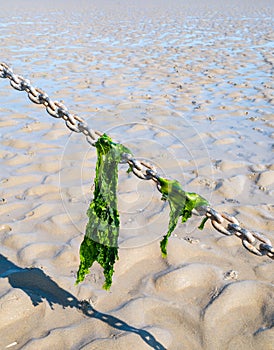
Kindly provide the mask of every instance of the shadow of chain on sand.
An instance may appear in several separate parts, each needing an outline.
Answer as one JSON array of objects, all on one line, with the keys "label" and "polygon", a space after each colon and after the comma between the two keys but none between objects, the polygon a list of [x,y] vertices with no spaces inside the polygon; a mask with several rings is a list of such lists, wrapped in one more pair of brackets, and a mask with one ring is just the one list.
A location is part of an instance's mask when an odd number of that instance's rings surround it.
[{"label": "shadow of chain on sand", "polygon": [[14,288],[22,289],[30,298],[34,307],[45,301],[46,299],[52,309],[54,309],[54,304],[59,304],[64,308],[68,307],[75,308],[82,311],[84,315],[89,317],[94,318],[106,323],[110,326],[116,329],[137,334],[152,348],[156,350],[166,350],[166,348],[158,342],[152,334],[145,330],[133,327],[116,317],[100,312],[95,309],[86,301],[81,301],[76,298],[70,293],[63,289],[40,269],[38,268],[21,268],[10,261],[0,253],[0,278],[7,278],[10,284]]}]

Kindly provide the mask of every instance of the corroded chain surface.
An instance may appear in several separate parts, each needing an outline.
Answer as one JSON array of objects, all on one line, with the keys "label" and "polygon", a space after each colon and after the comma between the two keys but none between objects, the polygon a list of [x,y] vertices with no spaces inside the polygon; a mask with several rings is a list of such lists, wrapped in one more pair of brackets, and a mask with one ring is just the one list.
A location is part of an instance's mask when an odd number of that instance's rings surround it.
[{"label": "corroded chain surface", "polygon": [[[18,75],[14,74],[12,69],[6,63],[0,63],[0,78],[8,78],[12,87],[17,90],[26,92],[30,100],[35,103],[44,105],[47,111],[52,117],[63,119],[70,130],[77,133],[81,133],[86,136],[86,140],[90,145],[94,146],[99,137],[103,135],[101,132],[90,129],[86,121],[82,118],[69,112],[65,105],[57,101],[52,101],[44,91],[31,85],[30,81]],[[252,232],[242,227],[235,217],[224,212],[220,213],[211,207],[201,207],[195,210],[196,214],[204,216],[211,221],[212,226],[219,232],[225,235],[230,236],[234,235],[241,239],[243,246],[249,251],[259,256],[267,256],[274,260],[274,249],[270,240],[262,234],[257,232]],[[123,156],[122,163],[128,163],[133,173],[139,178],[143,180],[153,180],[156,184],[158,189],[160,190],[159,176],[157,175],[157,171],[154,166],[145,161],[140,161],[134,158],[131,154],[125,153]]]}]

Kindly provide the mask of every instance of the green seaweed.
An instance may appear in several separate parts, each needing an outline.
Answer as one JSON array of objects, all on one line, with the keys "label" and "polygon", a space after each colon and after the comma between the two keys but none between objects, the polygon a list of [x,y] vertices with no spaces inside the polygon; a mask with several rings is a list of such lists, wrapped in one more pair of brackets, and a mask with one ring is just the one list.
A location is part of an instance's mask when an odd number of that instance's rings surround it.
[{"label": "green seaweed", "polygon": [[[159,188],[162,194],[162,200],[166,200],[169,202],[170,210],[170,216],[167,234],[163,238],[160,244],[162,255],[165,258],[167,255],[167,249],[168,239],[175,228],[178,222],[179,217],[182,216],[182,223],[186,222],[192,215],[192,210],[199,207],[204,206],[208,206],[209,204],[206,199],[195,193],[187,192],[183,190],[181,184],[176,180],[168,180],[160,177],[158,178],[159,184]],[[203,221],[199,228],[202,229],[205,222]]]},{"label": "green seaweed", "polygon": [[124,146],[113,142],[110,137],[105,134],[97,140],[95,145],[97,150],[97,156],[94,196],[87,213],[89,219],[86,228],[85,236],[80,247],[80,263],[77,275],[76,284],[83,281],[91,266],[96,260],[104,269],[105,282],[103,288],[108,290],[112,283],[112,278],[114,271],[114,263],[119,259],[118,254],[118,241],[120,220],[117,205],[118,165],[122,158],[122,153],[132,153]]},{"label": "green seaweed", "polygon": [[[96,260],[103,267],[105,280],[103,288],[107,290],[111,287],[114,270],[114,264],[119,259],[118,252],[118,241],[120,221],[117,206],[118,163],[121,162],[123,153],[131,153],[128,148],[120,144],[114,143],[108,135],[104,134],[98,140],[95,144],[97,151],[97,156],[94,196],[87,212],[88,218],[85,235],[80,247],[80,263],[77,275],[76,284],[82,282],[85,278],[93,264]],[[162,194],[162,199],[169,201],[170,211],[170,217],[167,234],[163,238],[160,245],[163,258],[167,256],[167,249],[168,239],[175,228],[178,222],[179,217],[182,217],[182,222],[187,221],[192,215],[192,209],[204,206],[210,205],[205,199],[197,194],[184,191],[178,181],[174,180],[169,180],[159,177],[158,179],[159,189]],[[207,219],[206,217],[202,222],[199,228],[202,229]],[[128,172],[133,171],[130,167]]]}]

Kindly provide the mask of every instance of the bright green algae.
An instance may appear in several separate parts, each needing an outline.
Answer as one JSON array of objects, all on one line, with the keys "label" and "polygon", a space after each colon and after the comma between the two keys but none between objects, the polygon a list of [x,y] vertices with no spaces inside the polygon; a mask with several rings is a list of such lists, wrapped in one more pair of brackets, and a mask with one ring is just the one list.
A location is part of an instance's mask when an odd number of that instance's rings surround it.
[{"label": "bright green algae", "polygon": [[118,241],[120,220],[117,205],[118,164],[122,159],[122,153],[131,153],[124,145],[113,143],[110,137],[105,134],[98,139],[95,145],[97,150],[97,157],[96,169],[94,197],[87,212],[89,220],[86,227],[86,231],[84,239],[80,247],[80,265],[77,274],[76,284],[83,281],[91,266],[96,261],[103,267],[105,279],[104,289],[109,289],[112,283],[112,278],[114,271],[114,265],[118,257]]},{"label": "bright green algae", "polygon": [[[182,223],[186,222],[192,215],[192,210],[199,207],[204,206],[208,206],[209,204],[206,199],[195,193],[187,192],[183,190],[181,185],[178,181],[174,180],[169,180],[159,177],[158,180],[160,185],[159,188],[162,194],[162,200],[168,200],[170,208],[170,216],[167,234],[164,237],[160,244],[162,254],[163,258],[167,256],[167,249],[168,239],[175,228],[178,222],[179,217],[182,216]],[[203,221],[199,228],[203,228]]]},{"label": "bright green algae", "polygon": [[[86,228],[85,236],[80,247],[80,263],[77,275],[76,284],[82,282],[92,265],[96,261],[102,266],[104,271],[105,281],[103,288],[107,290],[111,287],[114,270],[114,264],[119,259],[118,254],[118,241],[120,221],[117,205],[118,165],[121,160],[124,153],[132,153],[124,146],[113,142],[110,137],[105,134],[98,139],[95,144],[97,151],[97,156],[94,197],[87,212],[89,219]],[[170,217],[167,234],[163,238],[160,245],[163,258],[167,256],[167,249],[168,239],[175,228],[178,222],[179,217],[182,216],[182,222],[187,221],[192,215],[192,210],[202,206],[208,206],[209,204],[205,199],[197,194],[184,191],[180,183],[175,180],[169,180],[159,177],[158,178],[159,189],[162,194],[162,199],[169,201],[170,211]],[[205,218],[199,228],[203,228],[206,218]]]}]

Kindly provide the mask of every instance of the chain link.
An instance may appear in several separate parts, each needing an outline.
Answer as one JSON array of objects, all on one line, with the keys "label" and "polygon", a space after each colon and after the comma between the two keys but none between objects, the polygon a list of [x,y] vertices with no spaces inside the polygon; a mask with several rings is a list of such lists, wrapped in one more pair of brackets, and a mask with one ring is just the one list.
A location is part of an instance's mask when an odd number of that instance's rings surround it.
[{"label": "chain link", "polygon": [[149,163],[145,161],[139,161],[132,156],[131,154],[125,153],[123,156],[122,163],[128,163],[133,173],[139,178],[143,180],[154,180],[158,185],[158,180],[159,176],[157,175],[157,171],[155,167]]},{"label": "chain link", "polygon": [[233,216],[223,212],[219,213],[215,210],[211,208],[208,208],[206,214],[206,215],[211,221],[212,226],[218,231],[223,234],[229,236],[234,235],[241,239],[244,247],[251,252],[259,256],[263,256],[266,255],[272,259],[274,259],[274,249],[270,240],[262,234],[257,232],[252,232],[240,226],[238,220]]},{"label": "chain link", "polygon": [[[28,98],[34,103],[44,105],[48,114],[55,118],[59,118],[63,119],[70,130],[77,133],[81,133],[85,136],[87,141],[90,145],[94,146],[99,137],[103,135],[101,132],[90,129],[86,121],[77,115],[71,114],[63,103],[56,101],[52,101],[44,91],[31,85],[30,81],[18,75],[14,74],[12,69],[6,63],[0,63],[0,78],[8,78],[12,87],[19,91],[24,91],[28,94]],[[199,215],[205,215],[207,219],[210,219],[212,226],[219,232],[225,235],[230,236],[234,235],[241,239],[244,247],[251,252],[259,256],[267,256],[274,260],[274,249],[270,240],[262,234],[256,232],[252,232],[240,226],[238,220],[233,216],[223,212],[221,213],[210,207],[201,206],[193,211]],[[123,155],[121,163],[127,163],[134,174],[139,178],[143,180],[153,180],[156,184],[159,191],[161,189],[157,172],[154,166],[145,161],[139,161],[130,154],[126,153]]]}]

